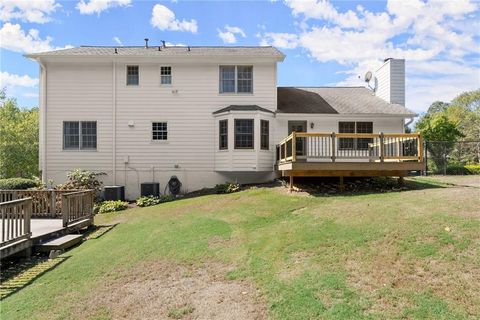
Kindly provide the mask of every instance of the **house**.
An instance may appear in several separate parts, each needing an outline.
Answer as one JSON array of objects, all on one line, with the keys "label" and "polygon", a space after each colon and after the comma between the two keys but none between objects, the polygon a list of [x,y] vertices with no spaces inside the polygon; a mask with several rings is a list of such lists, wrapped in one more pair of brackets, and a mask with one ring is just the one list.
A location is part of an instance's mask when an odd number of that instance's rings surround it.
[{"label": "house", "polygon": [[[388,59],[376,73],[377,88],[375,92],[364,87],[323,87],[315,88],[277,87],[277,64],[284,60],[285,55],[274,47],[190,47],[148,46],[148,40],[143,47],[101,47],[87,46],[26,55],[40,64],[40,165],[43,181],[63,182],[68,171],[78,168],[104,173],[104,185],[125,185],[128,199],[139,197],[141,182],[159,181],[162,193],[173,174],[181,181],[183,193],[230,181],[252,183],[268,181],[279,175],[306,175],[305,170],[311,170],[311,175],[322,175],[328,171],[330,175],[353,175],[331,167],[355,162],[383,174],[400,175],[408,170],[420,170],[419,137],[403,135],[405,122],[416,115],[405,108],[405,60]],[[389,134],[400,134],[395,141],[385,142]],[[306,165],[318,166],[329,165],[328,169],[306,168]],[[304,166],[298,172],[294,165]]]}]

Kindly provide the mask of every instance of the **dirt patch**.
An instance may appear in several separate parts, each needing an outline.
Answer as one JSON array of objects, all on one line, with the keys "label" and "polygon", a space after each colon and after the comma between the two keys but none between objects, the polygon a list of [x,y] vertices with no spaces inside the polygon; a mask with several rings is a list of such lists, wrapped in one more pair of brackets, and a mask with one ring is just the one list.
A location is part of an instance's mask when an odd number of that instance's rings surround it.
[{"label": "dirt patch", "polygon": [[114,319],[265,319],[267,315],[265,304],[256,288],[249,281],[231,281],[225,279],[225,275],[231,268],[216,263],[208,263],[201,266],[181,265],[160,261],[139,264],[129,271],[123,271],[121,276],[116,276],[116,280],[106,281],[97,289],[92,291],[92,296],[86,297],[82,309],[76,310],[77,316],[81,318],[90,318],[105,314]]},{"label": "dirt patch", "polygon": [[308,269],[311,263],[312,258],[314,258],[315,254],[311,252],[303,251],[298,252],[290,253],[289,262],[277,273],[278,277],[282,280],[287,281],[291,280],[299,276]]}]

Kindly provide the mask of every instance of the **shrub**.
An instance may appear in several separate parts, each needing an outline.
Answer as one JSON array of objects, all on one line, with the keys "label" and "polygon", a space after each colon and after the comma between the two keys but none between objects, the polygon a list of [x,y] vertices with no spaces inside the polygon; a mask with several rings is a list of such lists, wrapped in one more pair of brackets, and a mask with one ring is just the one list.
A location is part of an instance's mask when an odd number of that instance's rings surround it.
[{"label": "shrub", "polygon": [[113,212],[120,211],[124,210],[128,208],[128,202],[119,200],[115,200],[117,201],[104,201],[94,208],[94,212],[103,213]]},{"label": "shrub", "polygon": [[156,205],[162,203],[172,201],[176,198],[172,195],[163,195],[158,197],[152,196],[147,196],[141,197],[136,200],[136,204],[140,207],[144,207]]},{"label": "shrub", "polygon": [[55,189],[60,190],[95,190],[95,195],[97,201],[101,191],[102,182],[98,180],[98,177],[106,173],[96,173],[84,170],[76,169],[67,174],[67,180],[64,184],[60,184],[55,187]]},{"label": "shrub", "polygon": [[236,192],[240,190],[240,185],[236,183],[227,183],[229,182],[222,184],[217,184],[215,187],[216,193],[221,194],[231,193]]},{"label": "shrub", "polygon": [[446,170],[447,175],[465,175],[469,173],[465,166],[461,164],[448,164]]},{"label": "shrub", "polygon": [[480,173],[480,164],[468,164],[470,165],[465,165],[465,169],[467,170],[469,174],[479,175]]},{"label": "shrub", "polygon": [[21,178],[9,178],[7,179],[0,179],[0,189],[20,190],[24,190],[26,189],[39,187],[43,184],[38,180],[29,179]]}]

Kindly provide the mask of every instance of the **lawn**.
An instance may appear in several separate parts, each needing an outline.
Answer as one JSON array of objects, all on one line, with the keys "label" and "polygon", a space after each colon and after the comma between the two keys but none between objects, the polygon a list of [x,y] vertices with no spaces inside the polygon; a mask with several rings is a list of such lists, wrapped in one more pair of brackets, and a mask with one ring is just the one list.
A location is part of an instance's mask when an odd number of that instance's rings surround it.
[{"label": "lawn", "polygon": [[261,319],[265,318],[282,319],[472,319],[480,317],[480,191],[477,177],[444,180],[440,178],[417,178],[408,180],[409,190],[384,193],[344,194],[329,196],[317,196],[300,193],[289,194],[282,188],[256,188],[228,195],[211,195],[181,200],[152,207],[131,209],[122,213],[98,215],[96,224],[118,223],[112,230],[65,253],[65,261],[1,303],[2,319],[119,319]]}]

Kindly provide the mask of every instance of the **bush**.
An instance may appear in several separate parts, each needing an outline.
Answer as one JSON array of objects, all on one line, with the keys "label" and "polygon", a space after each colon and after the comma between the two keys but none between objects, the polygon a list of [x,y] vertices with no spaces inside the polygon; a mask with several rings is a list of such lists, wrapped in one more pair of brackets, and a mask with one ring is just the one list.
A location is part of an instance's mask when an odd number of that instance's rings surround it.
[{"label": "bush", "polygon": [[480,164],[468,164],[470,165],[465,165],[465,169],[467,170],[469,174],[480,175]]},{"label": "bush", "polygon": [[120,211],[124,210],[128,208],[128,202],[119,200],[115,201],[105,201],[101,203],[94,208],[94,212],[103,213],[113,212]]},{"label": "bush", "polygon": [[215,187],[216,193],[220,194],[224,194],[236,192],[240,190],[240,185],[236,183],[227,183],[229,182],[222,184],[217,184]]},{"label": "bush", "polygon": [[95,190],[95,195],[97,201],[101,191],[102,182],[98,180],[98,177],[106,173],[96,173],[84,170],[76,169],[67,174],[67,180],[64,184],[60,184],[55,187],[55,189],[60,190]]},{"label": "bush", "polygon": [[39,187],[43,184],[38,180],[29,179],[21,178],[9,178],[7,179],[0,179],[0,189],[19,190],[24,190],[26,189]]},{"label": "bush", "polygon": [[136,201],[137,206],[142,207],[152,206],[154,205],[175,200],[175,197],[172,195],[163,195],[158,197],[152,196],[146,196],[138,198]]},{"label": "bush", "polygon": [[469,173],[465,166],[461,164],[448,164],[446,170],[447,175],[465,175]]}]

